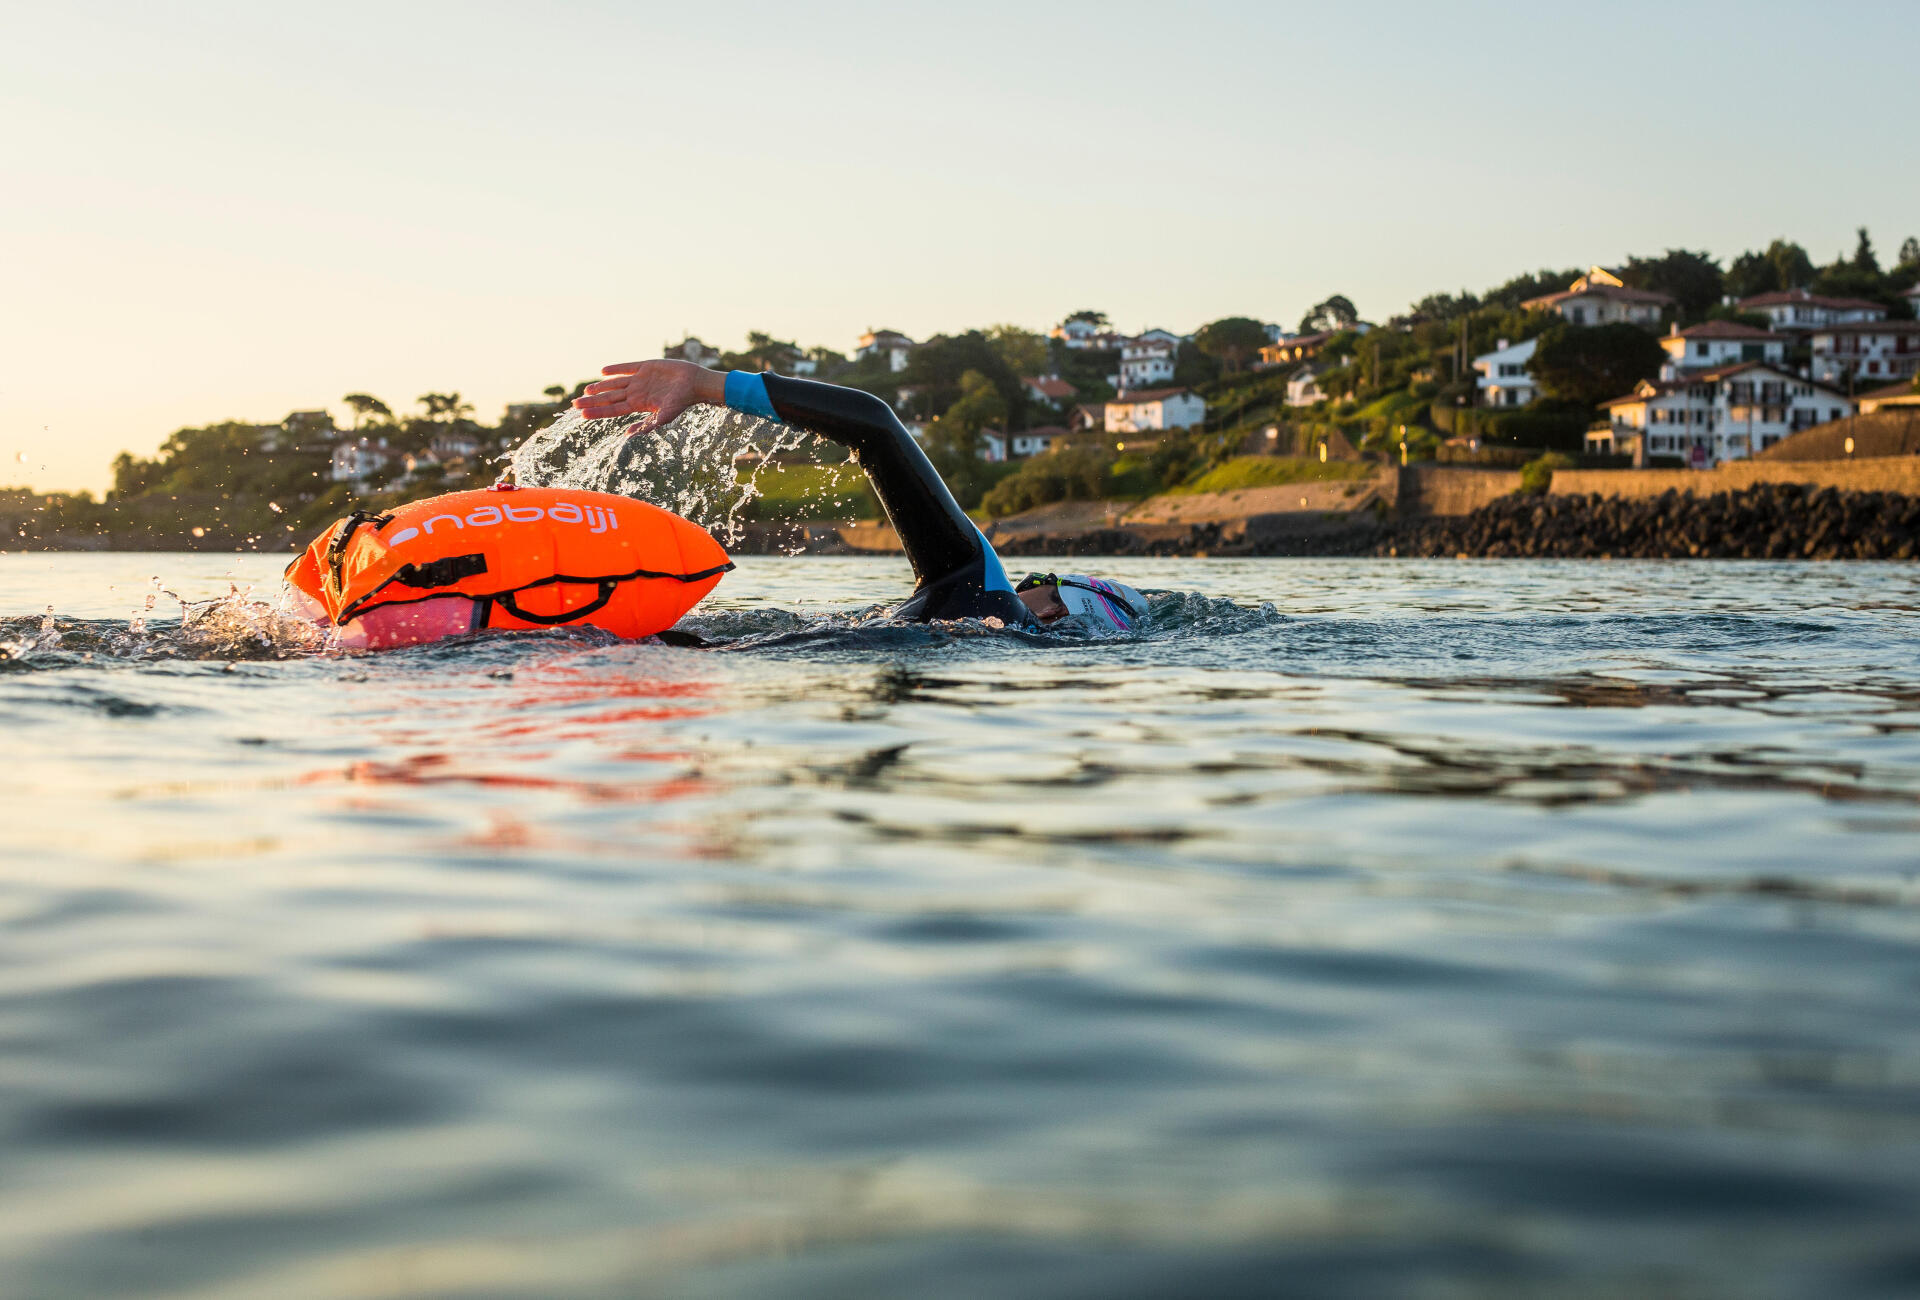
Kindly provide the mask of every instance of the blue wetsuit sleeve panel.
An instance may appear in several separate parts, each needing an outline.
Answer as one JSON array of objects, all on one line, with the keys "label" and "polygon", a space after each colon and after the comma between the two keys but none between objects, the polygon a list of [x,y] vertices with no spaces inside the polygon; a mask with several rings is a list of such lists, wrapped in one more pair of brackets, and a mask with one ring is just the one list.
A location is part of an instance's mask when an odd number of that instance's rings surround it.
[{"label": "blue wetsuit sleeve panel", "polygon": [[780,420],[769,397],[764,378],[761,374],[745,371],[729,371],[725,381],[725,403],[731,409],[769,420]]}]

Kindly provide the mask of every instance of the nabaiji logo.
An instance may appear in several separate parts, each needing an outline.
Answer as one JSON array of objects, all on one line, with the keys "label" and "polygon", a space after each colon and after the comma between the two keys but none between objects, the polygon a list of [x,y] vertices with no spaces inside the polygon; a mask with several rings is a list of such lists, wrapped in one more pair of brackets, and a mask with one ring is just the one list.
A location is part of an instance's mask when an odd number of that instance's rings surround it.
[{"label": "nabaiji logo", "polygon": [[588,532],[597,533],[619,529],[617,518],[604,508],[580,505],[572,502],[560,502],[548,507],[511,505],[483,505],[463,517],[452,514],[431,516],[418,527],[405,527],[386,540],[389,546],[398,546],[422,535],[432,536],[436,525],[450,525],[456,529],[495,526],[506,522],[531,523],[546,517],[557,523],[587,525]]}]

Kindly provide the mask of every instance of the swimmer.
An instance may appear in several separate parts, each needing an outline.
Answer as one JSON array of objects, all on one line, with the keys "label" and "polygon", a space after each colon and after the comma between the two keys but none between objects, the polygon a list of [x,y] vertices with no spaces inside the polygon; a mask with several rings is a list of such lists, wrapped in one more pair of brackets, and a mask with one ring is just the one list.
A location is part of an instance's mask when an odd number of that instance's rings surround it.
[{"label": "swimmer", "polygon": [[1107,632],[1131,630],[1147,618],[1147,599],[1132,587],[1080,574],[1031,574],[1015,585],[983,534],[960,507],[924,453],[885,401],[864,391],[768,373],[712,371],[688,362],[663,359],[613,365],[573,403],[585,419],[642,415],[632,434],[653,433],[694,404],[712,404],[801,428],[846,446],[867,476],[912,565],[917,587],[893,616],[906,621],[994,618],[1014,627],[1054,626],[1069,620]]}]

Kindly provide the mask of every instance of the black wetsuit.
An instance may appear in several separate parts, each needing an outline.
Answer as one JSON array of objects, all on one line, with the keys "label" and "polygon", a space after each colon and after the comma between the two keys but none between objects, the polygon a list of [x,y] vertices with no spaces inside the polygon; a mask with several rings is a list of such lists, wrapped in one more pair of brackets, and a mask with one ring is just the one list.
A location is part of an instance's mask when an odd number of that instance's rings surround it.
[{"label": "black wetsuit", "polygon": [[864,391],[777,375],[731,372],[726,392],[729,407],[780,420],[847,446],[867,476],[910,561],[918,583],[913,594],[895,610],[895,618],[914,621],[994,617],[1009,626],[1032,626],[1036,621],[1015,593],[1001,562],[981,532],[960,507],[924,453],[885,401]]}]

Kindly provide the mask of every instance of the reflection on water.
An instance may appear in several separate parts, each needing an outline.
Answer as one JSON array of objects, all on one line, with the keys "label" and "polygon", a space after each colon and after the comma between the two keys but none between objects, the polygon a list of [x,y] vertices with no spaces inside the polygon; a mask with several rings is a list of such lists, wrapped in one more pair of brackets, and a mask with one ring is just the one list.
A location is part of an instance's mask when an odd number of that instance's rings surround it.
[{"label": "reflection on water", "polygon": [[[313,653],[248,602],[278,571],[267,557],[0,556],[0,717],[8,748],[8,830],[0,839],[1,1293],[10,1296],[536,1296],[797,1294],[1908,1295],[1920,1286],[1920,684],[1914,571],[1881,565],[1149,561],[1116,574],[1158,594],[1153,632],[1119,641],[884,626],[870,612],[905,589],[897,562],[747,560],[694,619],[710,652],[543,632],[360,657]],[[137,636],[128,623],[154,573],[189,602],[222,597],[217,636],[159,604]]]}]

